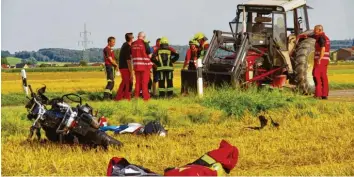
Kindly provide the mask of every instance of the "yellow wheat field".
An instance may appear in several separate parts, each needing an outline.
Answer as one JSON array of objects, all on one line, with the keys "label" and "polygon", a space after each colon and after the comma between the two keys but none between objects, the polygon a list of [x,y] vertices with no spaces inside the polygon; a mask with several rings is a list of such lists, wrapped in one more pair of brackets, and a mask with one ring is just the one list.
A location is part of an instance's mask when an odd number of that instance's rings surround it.
[{"label": "yellow wheat field", "polygon": [[[103,91],[106,84],[106,77],[104,71],[97,72],[28,72],[27,74],[28,84],[31,84],[33,88],[38,88],[45,83],[49,92],[61,92],[86,91]],[[20,73],[2,73],[2,78],[1,85],[2,83],[1,92],[2,94],[11,93],[22,92],[22,82]],[[174,86],[178,88],[180,85],[180,70],[176,70],[174,73]],[[121,77],[116,75],[114,91],[117,90],[121,81]]]},{"label": "yellow wheat field", "polygon": [[[134,101],[108,102],[88,102],[92,107],[101,111],[108,110],[112,111],[108,118],[111,125],[118,125],[126,121],[140,123],[150,115],[155,115],[157,119],[165,116],[169,123],[169,133],[167,137],[139,137],[131,135],[112,135],[126,145],[120,149],[110,149],[106,152],[99,150],[84,150],[79,147],[64,146],[53,143],[40,144],[35,142],[25,142],[31,122],[26,119],[26,111],[23,105],[2,107],[1,115],[2,137],[1,171],[3,175],[8,176],[40,175],[49,176],[59,175],[74,176],[105,176],[108,161],[114,156],[124,157],[132,163],[146,167],[160,174],[168,167],[181,166],[194,161],[206,152],[217,148],[220,141],[224,139],[238,147],[240,153],[237,166],[231,171],[230,175],[298,175],[302,176],[333,175],[349,176],[354,174],[354,114],[354,106],[352,102],[345,102],[341,99],[335,100],[311,100],[305,97],[285,108],[276,108],[260,113],[272,118],[280,124],[279,130],[268,124],[262,131],[252,131],[244,128],[250,126],[260,126],[256,116],[247,112],[241,117],[229,116],[223,110],[203,105],[200,98],[188,97],[178,97],[171,100],[165,99],[153,99],[147,103]],[[89,91],[102,91],[106,83],[104,72],[47,72],[45,73],[27,73],[29,82],[36,89],[42,84],[46,84],[49,92],[66,92],[82,90]],[[2,94],[10,94],[22,91],[21,82],[21,77],[19,73],[2,73]],[[341,82],[354,83],[352,69],[347,66],[330,66],[329,78],[331,82]],[[175,86],[180,88],[180,71],[176,69],[174,80]],[[205,123],[196,123],[192,121],[207,119]],[[118,76],[116,83],[121,82]]]},{"label": "yellow wheat field", "polygon": [[[106,84],[106,77],[104,71],[99,71],[95,72],[30,72],[27,73],[28,83],[31,84],[34,88],[38,88],[45,83],[49,92],[58,92],[93,91],[103,91]],[[329,67],[329,81],[335,83],[354,83],[354,65],[334,65]],[[20,73],[6,73],[2,72],[1,91],[2,94],[11,93],[22,92],[22,84],[21,77]],[[176,69],[174,72],[174,87],[180,88],[181,84],[180,69]],[[121,81],[121,77],[119,75],[115,80],[115,84],[114,91],[116,91]]]},{"label": "yellow wheat field", "polygon": [[[52,176],[56,175],[75,176],[101,176],[105,175],[108,162],[114,156],[124,157],[132,163],[144,166],[162,175],[163,170],[168,167],[181,166],[192,162],[207,152],[218,147],[220,141],[224,139],[238,147],[240,153],[238,163],[235,168],[231,171],[230,175],[303,175],[308,176],[327,175],[354,175],[354,147],[353,114],[350,110],[354,108],[348,103],[329,103],[323,102],[311,107],[305,107],[301,110],[297,108],[282,110],[275,110],[267,113],[280,123],[279,130],[268,125],[263,131],[251,131],[243,128],[247,126],[259,126],[259,122],[252,116],[246,115],[239,121],[230,119],[221,123],[216,120],[224,118],[220,111],[214,111],[211,116],[215,117],[216,122],[212,120],[205,124],[193,124],[193,126],[173,127],[169,128],[169,135],[165,137],[139,137],[131,135],[118,135],[114,136],[126,145],[120,149],[111,149],[107,152],[91,150],[83,150],[78,147],[64,146],[52,143],[43,144],[26,142],[25,140],[30,122],[17,118],[26,113],[23,106],[5,107],[2,113],[3,130],[2,145],[2,174],[7,176],[38,175]],[[167,111],[180,114],[188,110],[198,113],[204,112],[206,108],[196,109],[189,104],[185,105],[174,99],[174,105],[178,108]],[[134,103],[114,103],[93,103],[94,108],[100,105],[120,107],[129,106]],[[118,123],[119,112],[109,117],[114,126]],[[148,104],[172,104],[165,100],[153,100]],[[312,118],[307,115],[303,115],[304,112],[313,112],[320,118]],[[171,122],[176,119],[171,115]]]}]

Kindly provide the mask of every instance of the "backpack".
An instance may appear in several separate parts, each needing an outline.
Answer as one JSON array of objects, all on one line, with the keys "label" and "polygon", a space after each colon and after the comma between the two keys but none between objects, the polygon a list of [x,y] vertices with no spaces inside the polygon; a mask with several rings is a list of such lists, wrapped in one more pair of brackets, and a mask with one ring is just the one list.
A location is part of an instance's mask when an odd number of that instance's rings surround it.
[{"label": "backpack", "polygon": [[148,169],[137,165],[131,164],[124,158],[118,157],[113,157],[110,161],[108,165],[107,172],[106,176],[161,176],[153,172]]},{"label": "backpack", "polygon": [[167,132],[164,127],[163,127],[159,121],[151,121],[147,123],[144,128],[143,133],[144,134],[146,135],[157,134],[160,136],[166,136]]}]

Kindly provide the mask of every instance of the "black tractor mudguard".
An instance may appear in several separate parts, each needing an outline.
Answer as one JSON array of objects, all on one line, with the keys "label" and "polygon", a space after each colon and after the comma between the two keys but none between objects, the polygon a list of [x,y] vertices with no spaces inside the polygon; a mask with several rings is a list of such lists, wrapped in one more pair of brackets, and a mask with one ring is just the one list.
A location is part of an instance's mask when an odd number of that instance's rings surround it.
[{"label": "black tractor mudguard", "polygon": [[[203,73],[202,71],[203,77],[203,85],[206,86],[214,86],[219,87],[227,85],[230,85],[232,82],[232,73],[228,72],[220,72],[204,71]],[[195,70],[182,70],[181,73],[181,83],[182,91],[187,90],[192,92],[196,92],[197,90],[197,71]]]},{"label": "black tractor mudguard", "polygon": [[192,92],[196,92],[197,88],[197,71],[195,70],[181,70],[181,83],[182,93],[185,92],[191,91]]}]

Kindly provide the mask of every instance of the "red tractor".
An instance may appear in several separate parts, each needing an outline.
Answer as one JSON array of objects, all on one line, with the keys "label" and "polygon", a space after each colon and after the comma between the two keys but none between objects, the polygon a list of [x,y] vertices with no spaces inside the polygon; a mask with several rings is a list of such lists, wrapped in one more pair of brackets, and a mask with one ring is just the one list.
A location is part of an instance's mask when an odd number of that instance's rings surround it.
[{"label": "red tractor", "polygon": [[[306,4],[306,0],[252,0],[246,3],[238,5],[236,16],[230,23],[231,32],[225,32],[214,30],[214,34],[210,42],[210,46],[203,60],[203,68],[202,73],[204,84],[219,86],[225,84],[230,84],[234,86],[246,85],[248,83],[255,83],[258,85],[269,84],[273,86],[278,86],[288,78],[290,84],[295,85],[298,90],[304,94],[311,94],[314,87],[314,82],[312,76],[312,69],[314,54],[315,39],[305,37],[312,34],[312,30],[310,31],[307,11],[309,8]],[[186,86],[196,89],[196,71],[182,70],[181,74],[182,86]]]}]

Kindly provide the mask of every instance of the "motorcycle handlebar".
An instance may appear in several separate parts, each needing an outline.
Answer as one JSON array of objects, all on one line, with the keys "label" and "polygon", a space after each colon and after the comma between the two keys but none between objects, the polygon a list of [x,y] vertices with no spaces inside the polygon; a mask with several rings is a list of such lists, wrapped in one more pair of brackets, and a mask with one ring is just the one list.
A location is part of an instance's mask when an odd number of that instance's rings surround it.
[{"label": "motorcycle handlebar", "polygon": [[[79,95],[72,93],[68,94],[66,94],[62,96],[62,100],[66,97],[71,101],[78,103],[81,105],[82,103],[82,99]],[[67,96],[69,96],[72,95],[78,97],[80,99],[79,102],[71,99]]]},{"label": "motorcycle handlebar", "polygon": [[29,89],[31,93],[31,95],[33,95],[33,91],[31,85],[28,85]]}]

